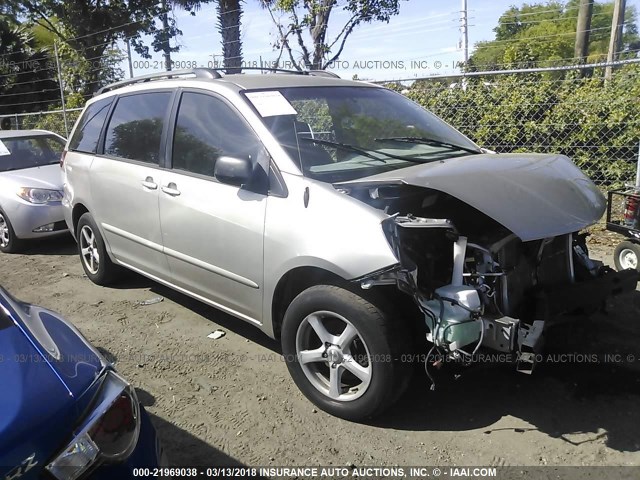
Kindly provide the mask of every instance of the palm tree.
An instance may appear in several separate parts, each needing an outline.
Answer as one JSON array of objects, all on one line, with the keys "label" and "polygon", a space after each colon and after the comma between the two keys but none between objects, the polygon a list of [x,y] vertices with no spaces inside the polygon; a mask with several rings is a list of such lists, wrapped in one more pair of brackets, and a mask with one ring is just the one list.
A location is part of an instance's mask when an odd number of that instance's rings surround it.
[{"label": "palm tree", "polygon": [[222,47],[224,62],[224,67],[227,74],[237,73],[241,73],[242,68],[242,45],[240,35],[240,29],[242,13],[242,4],[241,0],[217,0],[218,22],[218,27],[222,40]]},{"label": "palm tree", "polygon": [[178,7],[183,8],[188,11],[198,10],[202,4],[209,3],[213,1],[217,2],[218,22],[217,26],[222,38],[222,47],[224,63],[224,69],[228,74],[241,72],[242,60],[242,47],[240,35],[240,29],[242,13],[242,0],[168,0],[173,7]]}]

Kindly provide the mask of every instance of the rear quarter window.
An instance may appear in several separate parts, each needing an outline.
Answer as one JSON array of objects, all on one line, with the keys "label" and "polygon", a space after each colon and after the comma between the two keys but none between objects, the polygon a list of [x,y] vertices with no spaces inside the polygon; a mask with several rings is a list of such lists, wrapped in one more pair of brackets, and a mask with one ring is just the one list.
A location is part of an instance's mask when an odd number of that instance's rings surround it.
[{"label": "rear quarter window", "polygon": [[69,149],[71,150],[89,153],[96,153],[101,132],[110,106],[113,100],[113,96],[95,102],[88,106],[80,119],[77,127],[70,141]]}]

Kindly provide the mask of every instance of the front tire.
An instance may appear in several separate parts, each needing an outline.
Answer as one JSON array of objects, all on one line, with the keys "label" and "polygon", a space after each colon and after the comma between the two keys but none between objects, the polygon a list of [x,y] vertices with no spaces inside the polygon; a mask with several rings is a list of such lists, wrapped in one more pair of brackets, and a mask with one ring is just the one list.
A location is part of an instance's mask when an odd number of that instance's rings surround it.
[{"label": "front tire", "polygon": [[392,319],[378,307],[355,293],[336,286],[320,285],[305,290],[294,299],[286,311],[282,328],[282,348],[289,371],[298,387],[309,400],[326,412],[345,419],[356,421],[380,414],[401,396],[408,384],[411,370],[409,362],[403,362],[402,353],[408,353],[410,341],[401,319]]},{"label": "front tire", "polygon": [[614,261],[617,272],[627,269],[634,269],[640,272],[640,264],[639,260],[640,256],[640,244],[630,241],[622,241],[616,248],[614,252]]},{"label": "front tire", "polygon": [[88,278],[94,283],[103,286],[110,284],[117,276],[119,268],[112,262],[107,253],[104,241],[98,228],[93,218],[90,213],[85,213],[79,219],[76,232],[78,251],[84,271]]},{"label": "front tire", "polygon": [[0,251],[7,253],[16,253],[20,251],[23,245],[23,243],[16,235],[7,215],[0,209]]}]

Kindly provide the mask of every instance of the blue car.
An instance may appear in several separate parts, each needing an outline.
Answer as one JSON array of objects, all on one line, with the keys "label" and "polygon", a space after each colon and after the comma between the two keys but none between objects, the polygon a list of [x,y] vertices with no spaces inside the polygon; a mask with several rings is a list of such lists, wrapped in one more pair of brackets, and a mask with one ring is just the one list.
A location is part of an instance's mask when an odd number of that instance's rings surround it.
[{"label": "blue car", "polygon": [[165,464],[156,433],[132,386],[127,383],[73,325],[51,311],[17,301],[0,287],[0,480],[56,479],[60,480],[93,479],[134,479],[133,469],[137,467],[153,467]]}]

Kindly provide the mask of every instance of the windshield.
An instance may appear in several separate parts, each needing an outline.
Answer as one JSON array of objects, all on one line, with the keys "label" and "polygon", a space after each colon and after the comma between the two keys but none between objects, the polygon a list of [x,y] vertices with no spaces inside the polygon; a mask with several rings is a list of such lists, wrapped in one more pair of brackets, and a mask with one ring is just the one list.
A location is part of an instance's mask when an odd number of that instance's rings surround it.
[{"label": "windshield", "polygon": [[470,140],[434,115],[403,96],[387,89],[371,87],[333,87],[296,87],[257,92],[248,92],[247,96],[262,116],[264,122],[305,175],[318,180],[333,183],[352,180],[406,167],[418,163],[425,163],[465,155],[480,153],[480,149]]},{"label": "windshield", "polygon": [[61,138],[53,135],[36,135],[29,136],[0,139],[0,172],[14,170],[30,168],[58,163],[65,144]]}]

